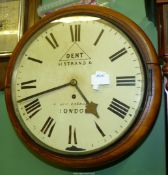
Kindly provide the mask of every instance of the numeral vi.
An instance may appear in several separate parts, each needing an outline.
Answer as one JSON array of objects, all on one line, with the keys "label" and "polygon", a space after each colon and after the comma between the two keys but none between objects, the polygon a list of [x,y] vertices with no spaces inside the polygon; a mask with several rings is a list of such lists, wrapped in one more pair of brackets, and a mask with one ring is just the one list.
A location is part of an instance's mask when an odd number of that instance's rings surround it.
[{"label": "numeral vi", "polygon": [[76,132],[76,128],[74,128],[74,131],[71,124],[69,127],[69,135],[68,144],[72,144],[73,140],[75,145],[76,143],[77,145],[77,137]]}]

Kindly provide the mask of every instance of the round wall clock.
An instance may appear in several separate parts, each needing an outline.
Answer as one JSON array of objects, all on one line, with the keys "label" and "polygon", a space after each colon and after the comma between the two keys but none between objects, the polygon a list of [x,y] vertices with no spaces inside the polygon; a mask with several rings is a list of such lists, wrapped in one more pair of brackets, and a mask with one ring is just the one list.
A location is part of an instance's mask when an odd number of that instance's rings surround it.
[{"label": "round wall clock", "polygon": [[18,134],[25,144],[35,153],[49,162],[59,165],[71,168],[89,168],[98,167],[118,160],[124,157],[138,146],[149,132],[156,118],[160,103],[161,93],[161,78],[160,69],[155,51],[149,40],[139,27],[126,17],[110,9],[102,7],[86,5],[76,6],[61,9],[46,17],[28,31],[24,36],[17,46],[11,58],[7,73],[5,95],[6,93],[6,103],[11,121]]}]

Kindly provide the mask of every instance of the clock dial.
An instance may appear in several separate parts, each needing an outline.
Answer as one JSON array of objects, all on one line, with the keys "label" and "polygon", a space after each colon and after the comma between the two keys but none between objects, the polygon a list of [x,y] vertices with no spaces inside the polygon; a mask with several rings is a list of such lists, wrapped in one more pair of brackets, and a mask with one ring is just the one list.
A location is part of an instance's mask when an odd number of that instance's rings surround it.
[{"label": "clock dial", "polygon": [[61,9],[50,15],[44,18],[36,25],[26,33],[15,49],[9,64],[6,81],[6,90],[5,90],[7,106],[11,120],[18,134],[27,146],[36,153],[48,161],[67,167],[80,168],[98,167],[107,163],[118,160],[122,157],[131,152],[145,137],[148,133],[154,122],[159,108],[161,93],[161,77],[160,70],[155,51],[147,37],[137,25],[124,16],[109,9],[101,7],[85,5]]},{"label": "clock dial", "polygon": [[[66,17],[48,24],[36,34],[32,36],[30,40],[25,46],[17,61],[12,79],[13,102],[16,106],[15,111],[19,120],[32,138],[36,138],[38,143],[56,152],[75,155],[92,153],[107,147],[125,134],[137,117],[138,112],[142,105],[145,89],[145,70],[141,56],[129,38],[119,28],[104,20],[96,17],[88,16],[76,16],[72,17]],[[91,83],[91,78],[96,72],[100,72],[94,78],[95,81],[101,81],[98,90],[94,89]],[[106,77],[102,72],[105,72],[109,77],[109,84],[102,83]]]}]

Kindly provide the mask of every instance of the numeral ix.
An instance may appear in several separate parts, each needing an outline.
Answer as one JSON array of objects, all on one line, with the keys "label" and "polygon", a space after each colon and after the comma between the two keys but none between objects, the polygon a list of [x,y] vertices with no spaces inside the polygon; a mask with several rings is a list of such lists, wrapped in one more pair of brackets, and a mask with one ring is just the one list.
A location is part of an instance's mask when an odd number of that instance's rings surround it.
[{"label": "numeral ix", "polygon": [[33,83],[36,83],[36,80],[29,80],[31,81],[22,82],[21,85],[21,89],[29,89],[36,88],[36,85]]}]

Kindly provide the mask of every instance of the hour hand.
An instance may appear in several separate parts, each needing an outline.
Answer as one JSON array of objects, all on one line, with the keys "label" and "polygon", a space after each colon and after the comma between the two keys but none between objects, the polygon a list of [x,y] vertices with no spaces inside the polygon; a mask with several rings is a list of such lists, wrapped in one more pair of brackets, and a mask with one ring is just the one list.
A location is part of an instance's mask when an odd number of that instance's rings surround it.
[{"label": "hour hand", "polygon": [[97,112],[97,106],[99,105],[93,102],[90,102],[86,104],[85,114],[86,113],[90,113],[94,115],[98,118],[100,118]]},{"label": "hour hand", "polygon": [[90,113],[94,115],[98,118],[99,118],[99,116],[97,112],[97,106],[99,105],[93,102],[89,102],[88,100],[81,90],[78,86],[77,82],[74,78],[73,80],[70,81],[72,82],[70,82],[72,86],[76,86],[75,87],[79,93],[86,103],[86,106],[85,113]]}]

